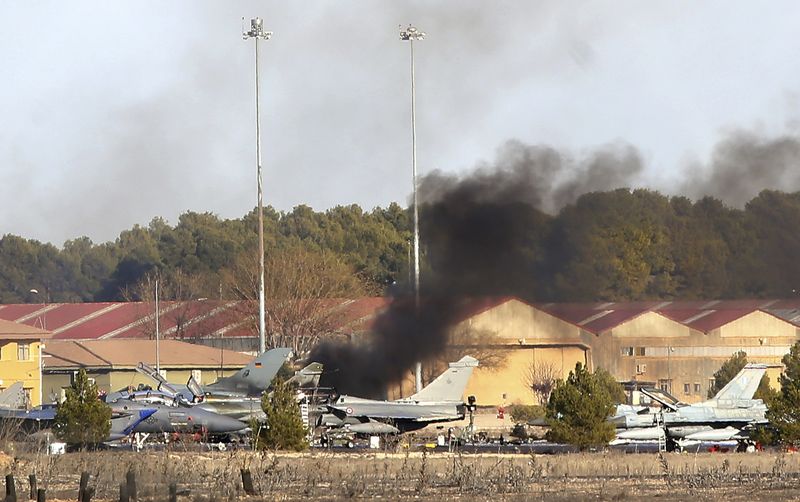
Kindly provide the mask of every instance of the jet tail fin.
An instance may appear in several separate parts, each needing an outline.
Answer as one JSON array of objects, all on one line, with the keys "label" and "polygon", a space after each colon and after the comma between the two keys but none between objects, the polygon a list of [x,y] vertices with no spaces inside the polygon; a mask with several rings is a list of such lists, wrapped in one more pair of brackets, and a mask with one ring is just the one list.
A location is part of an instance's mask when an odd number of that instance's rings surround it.
[{"label": "jet tail fin", "polygon": [[0,408],[11,409],[18,409],[26,407],[26,399],[22,382],[16,382],[6,389],[0,392]]},{"label": "jet tail fin", "polygon": [[295,384],[299,387],[317,387],[323,370],[323,365],[317,362],[313,362],[296,372],[286,383]]},{"label": "jet tail fin", "polygon": [[206,391],[242,392],[250,394],[255,394],[265,391],[284,363],[291,356],[291,348],[275,348],[262,353],[246,366],[230,377],[222,378],[216,382],[206,386]]},{"label": "jet tail fin", "polygon": [[459,402],[463,401],[463,393],[475,367],[479,364],[478,360],[469,356],[465,356],[457,362],[451,362],[448,369],[429,384],[417,393],[408,398],[416,401],[435,402],[444,401],[455,402]]},{"label": "jet tail fin", "polygon": [[746,365],[738,374],[715,395],[713,399],[719,401],[748,400],[752,399],[767,368],[766,364],[756,364],[752,363]]}]

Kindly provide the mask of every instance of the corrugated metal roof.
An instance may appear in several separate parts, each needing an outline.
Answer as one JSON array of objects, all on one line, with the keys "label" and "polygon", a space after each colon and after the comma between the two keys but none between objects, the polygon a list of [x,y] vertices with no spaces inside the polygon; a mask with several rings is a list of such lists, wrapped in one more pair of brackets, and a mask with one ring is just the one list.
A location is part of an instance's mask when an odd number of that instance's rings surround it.
[{"label": "corrugated metal roof", "polygon": [[[48,368],[101,367],[117,368],[121,367],[132,368],[140,362],[155,364],[155,340],[91,340],[77,341],[51,340],[45,345],[44,354],[50,356],[43,359],[43,364]],[[173,340],[161,340],[159,346],[159,359],[161,367],[189,367],[194,368],[219,367],[222,362],[226,366],[237,367],[247,365],[253,357],[243,353]]]},{"label": "corrugated metal roof", "polygon": [[13,340],[46,339],[51,337],[51,333],[47,331],[28,325],[0,319],[0,339]]},{"label": "corrugated metal roof", "polygon": [[704,311],[704,315],[697,315],[683,322],[685,324],[693,329],[706,333],[710,331],[721,327],[745,316],[757,310],[748,307],[742,309],[716,309]]},{"label": "corrugated metal roof", "polygon": [[583,328],[596,334],[608,331],[623,323],[633,319],[646,312],[651,310],[643,308],[639,308],[637,309],[617,309],[597,319],[587,323],[582,326]]},{"label": "corrugated metal roof", "polygon": [[[458,307],[456,322],[470,318],[513,300],[520,301],[595,334],[605,332],[646,312],[653,311],[693,329],[705,332],[715,329],[757,310],[761,310],[800,327],[800,298],[779,300],[770,299],[615,302],[530,304],[514,297],[480,297],[464,299]],[[24,325],[40,327],[46,318],[46,327],[53,332],[55,339],[77,340],[114,338],[127,339],[152,338],[153,330],[153,303],[104,303],[48,304],[46,313],[42,304],[13,304],[0,306],[0,318],[10,321],[25,318]],[[160,329],[165,338],[226,337],[254,337],[256,332],[252,305],[245,302],[203,300],[188,302],[163,302],[160,311]],[[335,323],[342,331],[347,333],[368,331],[373,328],[375,321],[392,301],[404,301],[383,297],[366,297],[354,299],[336,299],[308,300],[329,311]]]}]

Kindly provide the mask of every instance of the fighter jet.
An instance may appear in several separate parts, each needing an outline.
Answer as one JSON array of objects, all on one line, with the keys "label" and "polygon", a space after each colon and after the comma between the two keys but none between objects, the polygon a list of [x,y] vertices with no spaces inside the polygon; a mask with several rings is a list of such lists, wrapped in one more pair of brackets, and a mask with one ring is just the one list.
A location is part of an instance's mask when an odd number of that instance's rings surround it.
[{"label": "fighter jet", "polygon": [[108,403],[115,415],[123,416],[127,414],[140,414],[145,410],[150,411],[146,417],[129,427],[128,433],[147,433],[170,432],[188,433],[201,432],[216,435],[235,433],[247,428],[241,421],[196,407],[182,405],[172,406],[162,404],[142,403],[130,400],[121,399],[112,403]]},{"label": "fighter jet", "polygon": [[[191,377],[185,386],[168,383],[154,368],[142,363],[138,364],[137,371],[153,379],[157,386],[157,390],[143,390],[133,391],[125,389],[109,395],[107,401],[111,402],[122,399],[173,406],[190,406],[194,408],[236,419],[247,424],[252,420],[263,420],[265,417],[261,407],[262,394],[266,391],[281,367],[291,355],[291,348],[276,348],[263,353],[235,374],[203,387]],[[312,363],[295,373],[287,382],[299,387],[316,386],[322,372],[322,364]]]},{"label": "fighter jet", "polygon": [[655,411],[647,408],[623,410],[609,420],[618,427],[618,432],[611,444],[624,444],[637,441],[664,441],[668,451],[697,445],[701,442],[737,440],[742,448],[746,448],[748,444],[748,430],[754,426],[767,423],[765,415],[767,408],[762,400],[752,398],[768,366],[761,364],[748,364],[722,389],[711,400],[691,405],[680,402],[668,393],[654,389],[641,389],[643,393],[663,406],[661,410]]},{"label": "fighter jet", "polygon": [[285,348],[276,348],[262,353],[247,365],[230,377],[224,377],[209,385],[202,386],[191,376],[186,385],[171,384],[154,369],[143,363],[139,363],[136,370],[153,379],[157,384],[157,390],[177,396],[188,402],[194,403],[213,398],[223,399],[228,398],[259,397],[269,386],[283,364],[287,361],[291,354],[291,349]]},{"label": "fighter jet", "polygon": [[374,434],[396,434],[420,429],[431,423],[460,420],[465,417],[465,405],[463,401],[463,392],[478,361],[470,356],[466,356],[458,361],[449,364],[449,368],[426,387],[410,397],[392,401],[373,400],[344,395],[339,396],[333,403],[325,406],[329,412],[320,416],[318,425],[329,427],[344,427],[353,433]]},{"label": "fighter jet", "polygon": [[[39,406],[29,410],[0,409],[0,421],[18,423],[21,430],[29,434],[33,434],[53,427],[57,409],[55,405],[46,406]],[[131,434],[138,425],[153,415],[157,410],[151,407],[143,406],[128,410],[112,410],[111,427],[105,442],[121,439]]]}]

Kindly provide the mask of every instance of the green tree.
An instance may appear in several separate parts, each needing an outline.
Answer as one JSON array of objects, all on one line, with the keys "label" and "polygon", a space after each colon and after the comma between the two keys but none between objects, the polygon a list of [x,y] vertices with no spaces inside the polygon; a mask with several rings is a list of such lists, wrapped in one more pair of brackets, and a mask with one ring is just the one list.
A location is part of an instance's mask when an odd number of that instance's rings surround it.
[{"label": "green tree", "polygon": [[573,373],[571,371],[566,381],[558,380],[547,405],[546,417],[550,427],[546,437],[551,441],[576,445],[582,450],[588,447],[604,445],[614,438],[614,425],[606,420],[614,412],[614,401],[603,381],[603,377],[590,372],[578,362]]},{"label": "green tree", "polygon": [[110,431],[111,409],[99,399],[97,385],[89,381],[85,369],[81,368],[70,387],[66,391],[66,399],[58,405],[54,428],[56,436],[68,444],[83,448],[89,445],[100,443],[106,439]]},{"label": "green tree", "polygon": [[262,449],[302,451],[308,447],[306,428],[303,424],[298,403],[296,399],[294,389],[281,378],[277,378],[273,383],[271,394],[265,394],[262,400],[262,408],[266,415],[266,425],[260,429],[259,435],[256,439],[256,446]]},{"label": "green tree", "polygon": [[613,404],[624,404],[627,400],[627,395],[623,387],[610,372],[603,368],[597,368],[594,373],[595,377],[600,385],[604,388],[612,400]]},{"label": "green tree", "polygon": [[791,443],[800,442],[800,342],[796,342],[791,348],[789,353],[784,356],[782,361],[785,368],[780,378],[781,388],[779,394],[770,401],[766,417],[777,432],[781,441]]}]

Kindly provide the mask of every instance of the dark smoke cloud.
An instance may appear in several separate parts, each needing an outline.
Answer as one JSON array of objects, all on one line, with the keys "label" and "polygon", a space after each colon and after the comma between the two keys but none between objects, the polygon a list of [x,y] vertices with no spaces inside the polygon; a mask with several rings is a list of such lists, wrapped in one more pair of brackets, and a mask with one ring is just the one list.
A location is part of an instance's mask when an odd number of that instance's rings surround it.
[{"label": "dark smoke cloud", "polygon": [[320,384],[333,387],[339,392],[365,397],[382,398],[389,384],[398,382],[415,362],[439,353],[444,349],[446,338],[443,334],[456,318],[456,310],[453,302],[447,299],[426,298],[417,312],[413,298],[406,296],[395,298],[386,310],[377,319],[371,338],[364,343],[352,343],[342,344],[323,342],[312,351],[309,359],[323,363],[325,370]]},{"label": "dark smoke cloud", "polygon": [[548,212],[554,212],[578,198],[581,194],[593,191],[602,191],[631,186],[641,174],[644,166],[639,152],[632,146],[620,143],[606,145],[579,158],[567,151],[562,151],[548,145],[529,145],[517,140],[510,140],[500,148],[494,164],[479,165],[473,172],[463,177],[435,172],[421,179],[419,186],[420,198],[423,202],[435,202],[447,198],[450,192],[472,191],[470,199],[480,203],[505,202],[520,202]]},{"label": "dark smoke cloud", "polygon": [[525,145],[513,140],[502,148],[494,165],[484,165],[463,177],[433,173],[422,178],[420,184],[421,208],[421,237],[424,244],[426,262],[429,266],[421,280],[422,299],[418,312],[408,292],[395,298],[377,321],[371,337],[362,344],[323,343],[312,352],[311,358],[324,364],[327,371],[323,384],[335,387],[339,392],[374,397],[380,396],[390,383],[396,383],[415,362],[428,360],[440,354],[447,344],[448,330],[472,304],[488,296],[512,295],[532,299],[538,286],[534,281],[537,266],[536,245],[546,226],[542,207],[563,205],[584,191],[609,189],[631,180],[642,169],[639,157],[632,148],[615,145],[606,147],[580,160],[550,147]]},{"label": "dark smoke cloud", "polygon": [[772,138],[766,138],[749,131],[737,131],[725,138],[715,146],[709,166],[694,166],[681,187],[681,193],[695,199],[705,196],[713,196],[734,207],[742,207],[763,189],[778,189],[791,192],[800,188],[800,138],[788,135]]}]

